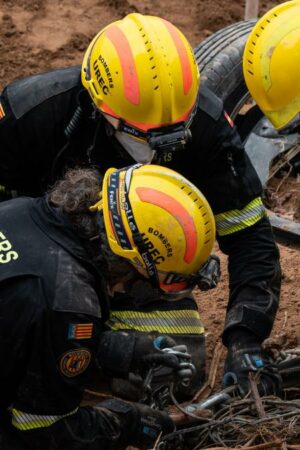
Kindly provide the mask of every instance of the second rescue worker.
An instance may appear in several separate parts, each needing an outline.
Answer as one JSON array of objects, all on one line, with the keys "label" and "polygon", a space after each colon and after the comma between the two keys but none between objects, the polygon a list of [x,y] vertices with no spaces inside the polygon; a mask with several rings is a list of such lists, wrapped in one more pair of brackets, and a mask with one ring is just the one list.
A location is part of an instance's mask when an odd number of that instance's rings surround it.
[{"label": "second rescue worker", "polygon": [[[112,166],[121,167],[134,162],[163,164],[180,172],[203,192],[214,212],[220,249],[229,257],[230,291],[227,314],[223,334],[223,342],[229,349],[225,372],[234,373],[244,393],[248,387],[247,376],[249,372],[266,363],[260,345],[270,334],[278,306],[280,286],[279,256],[261,198],[262,188],[256,173],[248,159],[236,130],[224,112],[222,102],[211,92],[200,85],[200,75],[191,47],[182,33],[171,23],[159,17],[130,14],[124,18],[108,25],[95,36],[85,54],[82,67],[71,67],[32,76],[9,84],[0,97],[2,111],[0,123],[0,183],[8,188],[38,194],[54,179],[65,166],[82,163],[99,165],[102,171]],[[197,306],[192,298],[184,298],[176,302],[156,302],[145,288],[122,296],[114,301],[111,322],[112,329],[128,329],[144,332],[155,330],[189,341],[198,359],[203,359],[204,331],[198,316]],[[267,394],[276,390],[272,377],[264,377],[263,389]],[[239,346],[238,357],[233,358],[236,342]]]},{"label": "second rescue worker", "polygon": [[[215,239],[215,226],[211,209],[201,192],[182,176],[167,168],[151,165],[136,165],[123,169],[108,169],[103,180],[96,169],[70,169],[46,196],[38,198],[21,197],[1,203],[0,212],[0,257],[2,261],[0,275],[0,360],[4,362],[0,372],[0,450],[124,450],[130,445],[143,450],[152,448],[161,433],[170,433],[175,426],[167,413],[139,403],[127,403],[118,399],[110,399],[92,406],[80,406],[84,391],[90,384],[90,377],[97,366],[109,377],[116,376],[126,379],[133,373],[146,377],[148,370],[161,367],[165,372],[160,374],[163,383],[171,379],[176,383],[188,379],[194,369],[187,351],[163,352],[164,347],[174,347],[175,343],[169,337],[107,330],[105,323],[109,312],[108,292],[113,293],[135,285],[141,279],[146,279],[160,295],[168,298],[183,287],[165,280],[181,276],[187,289],[192,289],[197,281],[199,272],[209,257]],[[175,253],[158,266],[142,243],[141,232],[148,236],[147,227],[158,228],[167,236]],[[165,251],[159,239],[154,239],[155,246],[165,255]],[[169,208],[156,198],[168,196]],[[120,198],[123,194],[126,199],[126,209]]]}]

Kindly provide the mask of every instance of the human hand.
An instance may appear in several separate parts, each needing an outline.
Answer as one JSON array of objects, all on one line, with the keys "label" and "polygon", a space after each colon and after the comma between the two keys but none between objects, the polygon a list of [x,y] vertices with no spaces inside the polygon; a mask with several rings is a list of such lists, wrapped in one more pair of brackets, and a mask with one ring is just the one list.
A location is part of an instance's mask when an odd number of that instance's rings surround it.
[{"label": "human hand", "polygon": [[226,387],[236,383],[242,397],[246,395],[250,389],[249,376],[250,373],[259,373],[258,383],[257,385],[259,394],[262,396],[275,395],[280,396],[282,389],[282,382],[281,377],[275,365],[263,352],[260,344],[253,342],[252,345],[249,341],[247,346],[244,346],[239,343],[230,345],[225,362],[224,371],[223,383]]},{"label": "human hand", "polygon": [[143,334],[136,335],[135,346],[133,354],[131,369],[141,368],[139,367],[144,366],[150,367],[153,366],[161,366],[168,367],[175,370],[179,369],[179,359],[172,353],[164,351],[164,349],[169,348],[175,347],[176,343],[173,339],[168,336],[160,336],[156,337],[149,335]]},{"label": "human hand", "polygon": [[152,374],[154,383],[163,383],[169,381],[180,381],[183,385],[188,385],[192,377],[195,373],[196,369],[191,359],[191,355],[189,354],[185,345],[176,345],[175,341],[168,336],[159,336],[154,339],[153,344],[156,350],[155,352],[150,352],[142,358],[140,365],[144,365],[144,367],[154,369]]},{"label": "human hand", "polygon": [[148,406],[138,403],[129,403],[116,399],[111,399],[100,403],[96,406],[104,408],[115,414],[118,418],[120,423],[121,433],[126,436],[126,445],[132,445],[142,450],[151,449],[161,433],[166,434],[174,431],[175,427],[174,423],[166,412],[152,409]]},{"label": "human hand", "polygon": [[127,378],[129,373],[152,367],[158,365],[175,369],[179,369],[179,362],[177,357],[171,354],[167,354],[160,349],[165,346],[175,345],[175,341],[167,337],[161,336],[157,338],[155,336],[142,333],[119,331],[106,331],[101,334],[96,359],[97,366],[101,368],[106,375],[118,376],[122,378]]},{"label": "human hand", "polygon": [[163,380],[175,378],[186,379],[190,378],[194,372],[195,368],[191,362],[191,358],[185,346],[177,346],[175,341],[168,336],[156,336],[144,333],[128,332],[107,331],[102,333],[97,354],[96,361],[97,365],[108,375],[117,376],[121,378],[127,378],[129,373],[144,373],[150,369],[155,369],[155,376],[162,378]]}]

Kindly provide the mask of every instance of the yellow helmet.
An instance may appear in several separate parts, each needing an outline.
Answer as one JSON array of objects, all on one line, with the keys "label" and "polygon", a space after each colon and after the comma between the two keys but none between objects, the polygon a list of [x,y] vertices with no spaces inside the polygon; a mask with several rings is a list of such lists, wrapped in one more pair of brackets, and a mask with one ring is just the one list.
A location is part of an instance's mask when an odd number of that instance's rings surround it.
[{"label": "yellow helmet", "polygon": [[[207,260],[212,250],[215,238],[215,226],[214,217],[208,202],[200,191],[186,179],[171,169],[154,165],[137,165],[122,169],[109,169],[104,176],[101,206],[103,211],[106,233],[111,250],[116,254],[129,260],[138,268],[146,269],[151,282],[166,291],[181,288],[183,279],[188,279],[188,276],[197,273]],[[157,272],[167,275],[158,282]]]},{"label": "yellow helmet", "polygon": [[192,111],[197,99],[200,77],[198,69],[193,52],[185,36],[171,23],[161,18],[153,16],[146,16],[133,12],[122,19],[112,23],[100,31],[91,42],[85,54],[82,66],[82,83],[89,93],[95,105],[101,112],[123,121],[127,124],[145,132],[152,128],[166,126],[187,120]]},{"label": "yellow helmet", "polygon": [[273,8],[260,19],[254,27],[247,41],[243,58],[243,67],[245,80],[250,93],[260,108],[276,128],[281,128],[288,124],[300,110],[300,4],[299,0],[294,0],[283,3]]}]

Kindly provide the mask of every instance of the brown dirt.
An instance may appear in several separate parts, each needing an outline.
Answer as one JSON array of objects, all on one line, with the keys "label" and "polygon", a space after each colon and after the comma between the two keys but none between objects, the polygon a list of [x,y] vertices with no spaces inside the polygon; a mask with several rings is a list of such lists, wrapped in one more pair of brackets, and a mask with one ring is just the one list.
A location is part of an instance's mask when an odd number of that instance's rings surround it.
[{"label": "brown dirt", "polygon": [[268,207],[272,209],[275,213],[279,214],[284,217],[294,221],[300,223],[300,176],[287,177],[289,171],[284,171],[279,174],[281,175],[271,179],[268,183],[267,195],[268,197]]},{"label": "brown dirt", "polygon": [[[137,12],[162,16],[171,21],[183,31],[194,46],[211,33],[229,24],[243,19],[244,9],[244,2],[239,0],[191,0],[186,4],[180,0],[31,0],[0,0],[0,89],[13,79],[53,68],[81,63],[84,51],[89,41],[101,27],[129,12]],[[300,250],[281,246],[281,256],[284,275],[281,304],[273,333],[276,339],[280,338],[285,345],[293,345],[300,342],[300,282],[299,278]],[[228,294],[226,266],[226,258],[222,255],[223,278],[218,288],[212,293],[197,295],[200,307],[207,329],[208,354],[210,357],[222,329]],[[295,191],[299,193],[299,185],[292,179],[293,187],[288,186],[279,193],[287,196],[284,201],[290,205],[294,215],[297,206],[293,202]],[[269,8],[283,2],[274,0],[265,0],[261,2],[260,15]]]},{"label": "brown dirt", "polygon": [[[300,279],[299,275],[300,253],[299,248],[295,248],[279,245],[283,275],[280,306],[270,339],[283,348],[290,348],[299,345],[300,341]],[[196,292],[196,296],[201,314],[206,327],[208,365],[213,353],[222,332],[225,315],[228,296],[228,286],[227,257],[222,254],[217,248],[215,253],[220,256],[221,260],[222,278],[218,286],[215,290],[206,292]]]},{"label": "brown dirt", "polygon": [[[229,24],[243,19],[244,9],[244,3],[239,0],[190,0],[187,8],[181,0],[51,0],[0,0],[0,89],[10,81],[21,76],[53,68],[80,63],[87,44],[100,28],[130,12],[139,12],[145,14],[160,15],[173,22],[183,31],[194,46],[211,33]],[[282,2],[269,0],[261,2],[261,14],[268,8]]]}]

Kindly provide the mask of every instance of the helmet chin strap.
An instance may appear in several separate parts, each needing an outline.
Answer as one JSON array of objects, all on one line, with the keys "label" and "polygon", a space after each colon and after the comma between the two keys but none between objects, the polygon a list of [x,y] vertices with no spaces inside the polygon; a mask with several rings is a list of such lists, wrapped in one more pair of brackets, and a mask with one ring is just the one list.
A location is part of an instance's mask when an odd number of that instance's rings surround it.
[{"label": "helmet chin strap", "polygon": [[[150,303],[154,301],[176,301],[190,296],[194,288],[194,284],[191,284],[184,288],[176,290],[164,290],[160,283],[159,288],[155,287],[151,282],[149,278],[146,278],[147,275],[145,273],[140,275],[140,277],[130,281],[127,285],[127,289],[136,305],[144,305]],[[173,285],[169,285],[170,288]]]},{"label": "helmet chin strap", "polygon": [[180,300],[190,295],[192,291],[192,289],[176,292],[164,292],[163,290],[154,288],[149,279],[140,279],[134,282],[133,282],[130,288],[129,293],[132,298],[134,302],[137,306],[141,306],[157,301],[173,301]]}]

